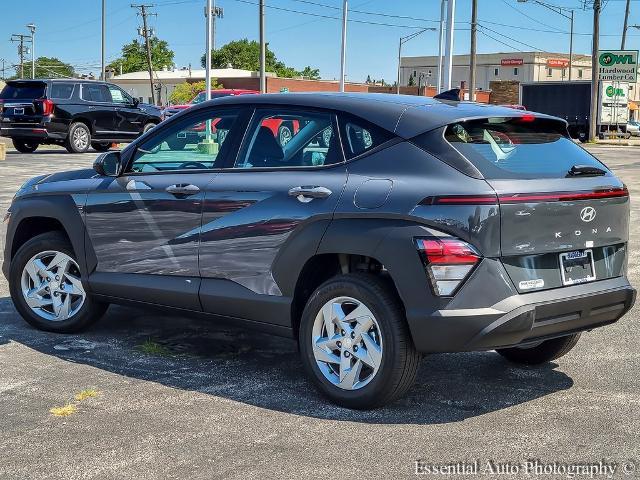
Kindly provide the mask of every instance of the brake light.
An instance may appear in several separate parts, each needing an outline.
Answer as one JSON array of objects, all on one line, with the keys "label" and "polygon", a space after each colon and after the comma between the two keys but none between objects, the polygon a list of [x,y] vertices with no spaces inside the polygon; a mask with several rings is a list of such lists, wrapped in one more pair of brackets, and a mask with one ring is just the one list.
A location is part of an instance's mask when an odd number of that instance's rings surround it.
[{"label": "brake light", "polygon": [[39,101],[42,105],[42,111],[43,115],[51,115],[53,112],[55,104],[54,103],[51,99],[44,99]]},{"label": "brake light", "polygon": [[417,246],[422,258],[434,292],[438,296],[452,296],[466,279],[482,258],[477,251],[469,244],[459,239],[450,237],[417,239]]},{"label": "brake light", "polygon": [[524,114],[523,116],[519,117],[519,120],[522,122],[531,122],[535,121],[536,118],[535,115],[531,114]]}]

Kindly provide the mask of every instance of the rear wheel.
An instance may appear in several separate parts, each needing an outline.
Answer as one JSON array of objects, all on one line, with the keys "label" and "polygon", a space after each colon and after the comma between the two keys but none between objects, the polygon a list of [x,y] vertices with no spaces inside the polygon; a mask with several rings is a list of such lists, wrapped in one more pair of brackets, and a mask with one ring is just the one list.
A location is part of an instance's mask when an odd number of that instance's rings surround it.
[{"label": "rear wheel", "polygon": [[12,139],[13,147],[18,151],[22,153],[31,153],[35,152],[39,145],[39,143],[31,141],[18,139]]},{"label": "rear wheel", "polygon": [[302,315],[299,338],[302,360],[306,372],[318,389],[335,403],[349,408],[364,409],[377,407],[392,402],[407,392],[414,382],[420,358],[411,340],[400,301],[387,283],[378,277],[364,274],[350,274],[336,277],[324,283],[311,296]]},{"label": "rear wheel", "polygon": [[148,132],[148,131],[152,129],[157,125],[154,123],[148,123],[144,126],[143,130],[143,134]]},{"label": "rear wheel", "polygon": [[75,122],[70,125],[68,136],[65,142],[65,148],[71,153],[85,153],[89,148],[91,144],[91,132],[86,124],[79,122]]},{"label": "rear wheel", "polygon": [[10,293],[17,310],[28,323],[38,329],[65,333],[78,331],[88,326],[100,318],[108,306],[97,302],[87,295],[81,280],[81,275],[76,256],[66,237],[58,232],[49,232],[32,238],[21,247],[11,261],[9,280]]},{"label": "rear wheel", "polygon": [[512,362],[516,363],[532,365],[544,363],[557,359],[567,354],[577,343],[580,337],[580,333],[548,340],[529,346],[515,347],[495,350],[501,355]]}]

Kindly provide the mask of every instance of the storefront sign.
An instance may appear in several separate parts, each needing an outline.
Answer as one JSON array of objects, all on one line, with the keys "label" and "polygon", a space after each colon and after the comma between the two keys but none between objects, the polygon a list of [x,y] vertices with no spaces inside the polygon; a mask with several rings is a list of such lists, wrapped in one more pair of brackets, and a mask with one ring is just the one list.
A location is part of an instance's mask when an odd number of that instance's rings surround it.
[{"label": "storefront sign", "polygon": [[524,62],[523,59],[511,58],[507,59],[501,59],[501,66],[518,66],[523,65]]},{"label": "storefront sign", "polygon": [[598,79],[604,81],[616,81],[637,82],[638,54],[638,50],[608,50],[608,51],[598,51]]},{"label": "storefront sign", "polygon": [[570,63],[568,59],[556,58],[552,58],[554,59],[547,59],[547,67],[550,68],[566,68],[570,65],[568,64]]}]

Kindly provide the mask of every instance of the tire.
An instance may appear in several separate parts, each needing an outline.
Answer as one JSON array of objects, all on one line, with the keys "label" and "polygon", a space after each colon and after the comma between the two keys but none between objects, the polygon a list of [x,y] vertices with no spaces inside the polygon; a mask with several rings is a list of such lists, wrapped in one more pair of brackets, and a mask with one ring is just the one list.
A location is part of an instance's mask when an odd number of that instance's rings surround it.
[{"label": "tire", "polygon": [[71,153],[85,153],[91,145],[91,133],[89,127],[85,124],[81,122],[75,122],[70,125],[68,136],[65,142],[65,148]]},{"label": "tire", "polygon": [[26,140],[16,139],[12,139],[13,146],[18,152],[23,153],[31,153],[35,152],[39,145],[39,143]]},{"label": "tire", "polygon": [[176,138],[167,139],[166,142],[170,150],[174,151],[178,150],[182,150],[187,146],[188,142],[186,138],[180,138],[174,137]]},{"label": "tire", "polygon": [[[11,261],[9,276],[10,293],[15,307],[26,322],[37,329],[60,333],[68,333],[80,331],[98,320],[108,308],[107,304],[97,302],[87,294],[81,281],[76,256],[67,238],[61,232],[49,232],[34,237],[21,246]],[[39,269],[31,261],[40,257],[40,263],[44,268]],[[35,292],[30,295],[32,306],[28,305],[25,291]],[[69,315],[64,318],[65,305]],[[56,301],[58,307],[54,306],[54,299],[60,299]],[[57,267],[52,267],[51,263],[57,263]],[[29,270],[26,265],[34,265]],[[39,284],[43,288],[36,290]],[[52,280],[47,282],[46,276]],[[34,282],[34,277],[39,280]]]},{"label": "tire", "polygon": [[284,147],[293,137],[293,132],[290,126],[285,124],[281,124],[278,129],[278,141],[280,146]]},{"label": "tire", "polygon": [[148,132],[150,130],[154,128],[157,124],[153,123],[148,123],[144,126],[142,134],[143,133],[144,134]]},{"label": "tire", "polygon": [[495,350],[501,355],[510,361],[519,364],[534,365],[549,362],[559,358],[567,354],[577,343],[580,337],[580,333],[570,335],[544,341],[531,347],[515,347]]},{"label": "tire", "polygon": [[[303,366],[308,376],[321,393],[340,406],[356,409],[370,409],[390,403],[404,395],[414,383],[421,356],[414,348],[400,301],[389,283],[377,276],[366,274],[348,274],[334,277],[318,287],[309,299],[302,315],[299,333],[299,343]],[[329,358],[354,363],[346,371],[356,371],[357,382],[351,382],[348,374],[344,378],[344,386],[337,386],[340,381],[338,365],[318,360],[316,347],[319,338],[336,339],[334,335],[328,334],[322,311],[333,311],[336,304],[348,316],[349,310],[356,306],[366,314],[358,317],[368,322],[369,314],[373,315],[372,327],[360,336],[336,330],[335,334],[340,336],[341,342],[334,341],[328,349],[336,348]],[[350,326],[340,321],[341,328],[367,328],[364,323],[356,322]],[[377,370],[369,366],[359,358],[367,358],[369,363],[378,365]],[[323,349],[319,358],[325,358],[327,351]],[[362,369],[356,369],[359,361]],[[335,328],[333,322],[329,328]]]},{"label": "tire", "polygon": [[105,152],[107,151],[111,148],[112,144],[111,142],[106,143],[102,143],[94,142],[91,145],[94,150],[98,152]]}]

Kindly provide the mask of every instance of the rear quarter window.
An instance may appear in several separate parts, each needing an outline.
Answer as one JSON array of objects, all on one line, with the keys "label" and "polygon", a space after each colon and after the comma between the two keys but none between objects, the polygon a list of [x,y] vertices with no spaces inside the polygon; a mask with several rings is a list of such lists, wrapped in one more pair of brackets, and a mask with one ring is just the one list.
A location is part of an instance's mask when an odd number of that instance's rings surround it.
[{"label": "rear quarter window", "polygon": [[445,140],[476,167],[486,179],[513,179],[558,178],[566,177],[571,167],[576,165],[591,166],[606,170],[605,166],[568,137],[564,123],[550,119],[534,119],[526,117],[499,117],[457,122],[447,126],[444,133]]},{"label": "rear quarter window", "polygon": [[45,96],[46,84],[39,82],[9,82],[0,93],[0,99],[6,100],[17,99],[21,99],[30,100],[42,98]]}]

